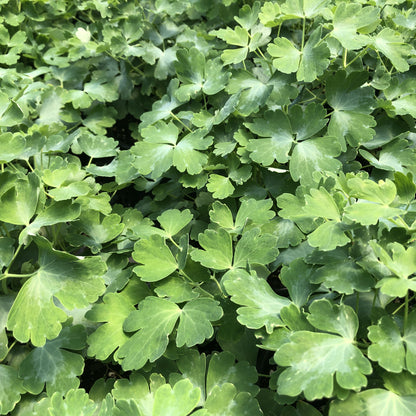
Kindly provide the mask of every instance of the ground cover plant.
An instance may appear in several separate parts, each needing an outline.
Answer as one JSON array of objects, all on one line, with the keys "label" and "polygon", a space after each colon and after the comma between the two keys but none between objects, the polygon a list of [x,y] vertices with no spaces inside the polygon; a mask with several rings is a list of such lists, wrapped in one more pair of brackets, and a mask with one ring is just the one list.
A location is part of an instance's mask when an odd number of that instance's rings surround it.
[{"label": "ground cover plant", "polygon": [[199,416],[313,416],[324,415],[413,416],[416,411],[416,184],[416,75],[415,62],[416,5],[410,0],[296,0],[260,1],[222,0],[31,0],[0,0],[0,415]]}]

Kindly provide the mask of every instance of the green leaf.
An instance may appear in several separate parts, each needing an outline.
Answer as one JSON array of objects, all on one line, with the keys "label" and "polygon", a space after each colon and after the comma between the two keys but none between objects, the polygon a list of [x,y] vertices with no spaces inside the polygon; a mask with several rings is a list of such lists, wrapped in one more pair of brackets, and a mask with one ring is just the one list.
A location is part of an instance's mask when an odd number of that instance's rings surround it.
[{"label": "green leaf", "polygon": [[19,378],[23,380],[23,385],[28,392],[35,395],[41,393],[46,383],[46,390],[50,396],[55,392],[65,393],[70,389],[75,389],[79,386],[80,380],[76,377],[82,374],[84,367],[84,362],[83,357],[79,354],[67,350],[82,350],[85,346],[86,336],[85,329],[80,325],[63,328],[59,336],[51,341],[47,341],[44,346],[33,349],[25,358],[20,365],[19,370]]},{"label": "green leaf", "polygon": [[221,57],[225,65],[230,64],[237,64],[246,59],[248,52],[249,34],[247,30],[239,26],[235,26],[234,30],[230,28],[217,30],[210,33],[218,37],[226,42],[231,45],[240,46],[240,48],[234,49],[227,49],[222,53]]},{"label": "green leaf", "polygon": [[118,144],[115,140],[106,136],[98,136],[91,134],[82,134],[77,141],[81,151],[86,154],[92,158],[100,158],[113,156],[117,154],[116,148]]},{"label": "green leaf", "polygon": [[159,358],[166,350],[168,343],[168,337],[171,333],[182,310],[176,304],[164,299],[153,297],[146,297],[139,305],[139,309],[131,313],[124,322],[124,331],[129,332],[138,331],[122,345],[118,351],[118,358],[122,359],[122,367],[126,370],[139,369],[143,367],[147,361],[153,362]]},{"label": "green leaf", "polygon": [[181,277],[173,275],[166,278],[161,281],[154,290],[156,294],[160,297],[165,297],[169,300],[176,303],[180,303],[194,299],[198,297],[198,293],[186,282]]},{"label": "green leaf", "polygon": [[376,224],[382,218],[386,219],[395,217],[403,214],[402,210],[398,208],[394,208],[386,206],[374,204],[375,203],[357,203],[347,207],[344,211],[345,216],[351,220],[359,223],[363,225],[371,225]]},{"label": "green leaf", "polygon": [[5,415],[9,414],[20,400],[22,394],[26,392],[23,386],[23,382],[18,377],[16,369],[10,366],[0,364],[0,377],[2,381],[0,385],[0,414]]},{"label": "green leaf", "polygon": [[157,217],[159,223],[166,233],[166,237],[170,238],[178,233],[191,222],[193,216],[189,210],[180,211],[176,209],[169,209],[171,210],[164,211],[161,215]]},{"label": "green leaf", "polygon": [[337,140],[332,137],[322,137],[320,138],[310,139],[297,144],[293,151],[289,166],[291,176],[294,181],[299,181],[300,179],[301,184],[310,185],[314,185],[313,174],[315,172],[329,171],[336,172],[341,168],[341,162],[334,158],[340,155],[341,151],[341,147]]},{"label": "green leaf", "polygon": [[167,411],[170,416],[187,416],[197,405],[200,399],[201,391],[199,388],[195,388],[189,380],[182,380],[174,384],[173,390],[169,384],[163,385],[156,391],[152,414],[156,415],[161,414],[159,415],[166,414]]},{"label": "green leaf", "polygon": [[21,108],[15,101],[11,100],[9,96],[4,92],[0,92],[0,127],[8,127],[18,125],[22,120],[24,116],[23,112]]},{"label": "green leaf", "polygon": [[203,343],[206,339],[211,338],[214,332],[211,322],[219,320],[223,314],[222,308],[220,307],[218,302],[211,299],[203,298],[199,299],[191,300],[182,308],[180,316],[180,322],[177,331],[176,344],[179,348],[185,345],[188,347]]},{"label": "green leaf", "polygon": [[14,177],[13,186],[10,188],[0,196],[0,221],[18,225],[28,225],[36,210],[40,193],[40,182],[38,176],[34,173],[30,173],[24,177]]},{"label": "green leaf", "polygon": [[213,198],[223,199],[229,197],[233,193],[235,189],[228,176],[224,176],[216,174],[210,174],[209,177],[207,187],[208,191],[213,193]]},{"label": "green leaf", "polygon": [[281,110],[274,112],[269,111],[265,113],[263,118],[259,119],[255,119],[253,123],[244,124],[254,133],[263,138],[249,140],[249,144],[247,146],[247,150],[251,152],[250,157],[252,160],[265,166],[271,165],[275,160],[280,163],[286,163],[289,159],[289,153],[292,147],[293,141],[292,130],[289,119]]},{"label": "green leaf", "polygon": [[105,263],[98,257],[85,258],[81,260],[77,257],[67,253],[54,250],[49,242],[42,237],[33,237],[39,251],[39,267],[23,285],[18,294],[9,313],[7,326],[9,330],[13,331],[14,337],[21,342],[25,343],[31,340],[32,344],[39,347],[45,344],[46,340],[56,338],[61,330],[61,323],[67,319],[67,314],[53,303],[53,298],[57,298],[65,308],[70,310],[85,307],[96,301],[103,292],[105,288],[102,276],[105,271]]},{"label": "green leaf", "polygon": [[[88,355],[96,358],[100,360],[105,360],[116,350],[129,339],[123,330],[123,323],[130,313],[136,309],[132,306],[149,295],[149,291],[145,283],[135,280],[131,280],[126,288],[121,293],[109,293],[104,296],[102,303],[97,303],[86,313],[85,317],[89,320],[95,322],[102,322],[104,323],[88,336]],[[114,356],[117,360],[117,350]]]},{"label": "green leaf", "polygon": [[196,48],[192,48],[188,51],[183,49],[176,52],[178,62],[175,62],[175,67],[178,77],[182,84],[175,93],[176,97],[181,101],[187,101],[201,90],[208,95],[212,95],[217,93],[223,89],[226,85],[230,74],[223,71],[223,64],[217,59],[212,59],[206,62],[204,54]]},{"label": "green leaf", "polygon": [[19,236],[19,243],[26,241],[29,235],[35,235],[43,227],[65,222],[69,222],[73,221],[79,217],[81,210],[80,205],[72,203],[72,201],[60,201],[58,202],[53,202],[44,208],[27,227],[23,230]]},{"label": "green leaf", "polygon": [[368,26],[375,29],[375,25],[379,22],[379,11],[377,8],[369,6],[363,7],[359,4],[342,2],[336,6],[333,21],[333,28],[331,35],[337,39],[341,43],[344,48],[352,50],[359,49],[370,42],[370,38],[366,35],[360,34],[361,30]]},{"label": "green leaf", "polygon": [[230,94],[235,94],[241,91],[241,96],[240,94],[237,110],[243,116],[247,116],[258,111],[260,107],[264,105],[272,92],[274,88],[274,86],[270,79],[267,81],[259,79],[247,71],[240,70],[231,77],[225,90]]},{"label": "green leaf", "polygon": [[296,17],[301,18],[305,17],[308,18],[312,18],[322,13],[325,7],[328,2],[327,0],[288,0],[281,6],[282,13],[288,16],[285,18],[291,18]]},{"label": "green leaf", "polygon": [[230,383],[226,383],[221,386],[215,386],[212,391],[205,404],[204,408],[194,413],[195,416],[220,416],[224,415],[235,416],[261,416],[262,412],[256,400],[248,392],[241,392],[239,393],[234,385]]},{"label": "green leaf", "polygon": [[329,251],[335,249],[336,247],[340,247],[344,246],[350,242],[349,237],[345,234],[340,222],[333,221],[329,221],[322,224],[311,233],[308,236],[308,243],[313,247],[317,247],[321,250],[325,251]]},{"label": "green leaf", "polygon": [[368,337],[372,343],[368,349],[368,356],[371,360],[379,362],[380,366],[391,372],[397,373],[402,371],[405,367],[405,349],[399,328],[391,316],[383,316],[380,320],[377,325],[373,325],[368,328]]},{"label": "green leaf", "polygon": [[275,260],[279,252],[276,247],[277,237],[269,234],[260,235],[261,232],[259,228],[253,228],[252,230],[246,231],[236,245],[234,257],[233,267],[236,268],[240,267],[243,268],[248,264],[261,264],[265,265],[270,263]]},{"label": "green leaf", "polygon": [[331,404],[329,415],[332,416],[340,416],[353,411],[355,415],[376,416],[412,416],[416,410],[416,399],[414,395],[406,395],[400,396],[390,391],[379,388],[376,388],[353,394],[346,401],[337,401]]},{"label": "green leaf", "polygon": [[302,392],[307,400],[313,400],[324,397],[331,397],[334,392],[334,374],[338,385],[346,389],[359,389],[367,384],[365,374],[370,374],[372,370],[369,362],[357,347],[353,345],[351,341],[339,336],[325,333],[302,331],[297,331],[289,336],[289,341],[281,346],[275,355],[276,361],[279,365],[290,367],[282,372],[278,380],[278,392],[283,395],[296,396]]},{"label": "green leaf", "polygon": [[376,124],[374,117],[370,115],[373,109],[374,103],[374,90],[368,86],[363,86],[367,79],[367,73],[363,72],[354,72],[348,75],[343,71],[339,71],[333,76],[329,78],[326,84],[326,95],[329,105],[334,109],[328,128],[328,134],[334,136],[340,141],[343,151],[345,151],[345,139],[352,146],[357,146],[361,143],[367,142],[373,138],[375,131],[372,129]]},{"label": "green leaf", "polygon": [[354,311],[350,306],[342,304],[340,305],[332,304],[328,299],[321,299],[313,302],[309,308],[310,314],[307,318],[310,323],[317,329],[340,335],[344,338],[345,341],[353,341],[358,329],[358,319]]},{"label": "green leaf", "polygon": [[281,271],[280,276],[281,281],[286,287],[288,289],[290,298],[296,306],[301,307],[305,305],[311,295],[318,286],[314,284],[311,280],[313,269],[309,266],[301,259],[296,259],[288,266],[284,266]]},{"label": "green leaf", "polygon": [[216,270],[221,270],[230,269],[232,266],[233,251],[232,250],[232,240],[230,235],[225,230],[221,229],[215,230],[205,230],[204,233],[200,233],[198,237],[199,244],[205,250],[195,249],[191,252],[191,259],[198,262],[204,266]]},{"label": "green leaf", "polygon": [[368,292],[374,285],[374,280],[369,273],[357,265],[355,261],[345,259],[344,261],[340,261],[324,265],[316,270],[311,277],[311,283],[323,283],[327,288],[340,293],[351,294],[355,291],[360,292]]},{"label": "green leaf", "polygon": [[311,188],[310,195],[305,195],[305,203],[304,210],[306,214],[312,217],[318,217],[324,218],[328,220],[340,220],[340,214],[339,209],[334,199],[323,186],[318,189]]},{"label": "green leaf", "polygon": [[[268,333],[272,333],[274,327],[282,326],[282,322],[279,316],[280,310],[291,303],[288,299],[280,296],[274,293],[266,280],[257,277],[241,269],[228,271],[223,277],[222,282],[227,292],[231,296],[231,300],[235,303],[243,306],[238,309],[238,320],[241,324],[246,326],[251,329],[258,329],[265,326]],[[246,291],[249,286],[250,291]]]},{"label": "green leaf", "polygon": [[134,268],[134,272],[144,281],[149,282],[154,282],[162,279],[168,276],[179,267],[178,266],[172,253],[161,236],[157,235],[153,235],[145,239],[142,239],[135,243],[133,254],[133,260],[142,264]]},{"label": "green leaf", "polygon": [[65,395],[65,397],[58,393],[54,393],[51,398],[49,410],[49,414],[52,416],[93,416],[96,410],[97,406],[92,400],[90,400],[88,395],[84,389],[70,389]]},{"label": "green leaf", "polygon": [[290,40],[286,38],[275,38],[274,44],[269,44],[267,49],[269,54],[274,57],[273,62],[273,66],[280,71],[287,74],[297,72],[301,58],[302,54]]},{"label": "green leaf", "polygon": [[405,43],[401,35],[393,30],[389,28],[385,28],[377,34],[374,38],[372,43],[374,47],[379,51],[383,53],[391,62],[396,69],[401,72],[405,72],[409,69],[409,65],[406,59],[412,52],[412,48],[410,44]]},{"label": "green leaf", "polygon": [[8,266],[13,257],[14,251],[14,241],[12,238],[6,237],[0,237],[0,269],[1,269],[6,266]]},{"label": "green leaf", "polygon": [[212,208],[209,212],[210,220],[218,225],[222,228],[232,230],[234,227],[234,222],[233,215],[231,211],[228,206],[218,201],[215,201],[212,206]]},{"label": "green leaf", "polygon": [[247,361],[241,361],[235,362],[235,357],[229,351],[224,351],[220,353],[213,353],[209,362],[209,365],[206,377],[206,387],[207,395],[208,397],[216,386],[220,387],[225,384],[231,383],[236,387],[239,392],[243,391],[251,393],[254,397],[258,393],[259,389],[255,384],[258,377],[257,373],[254,367],[249,365]]},{"label": "green leaf", "polygon": [[102,248],[102,245],[116,238],[122,231],[124,227],[124,224],[120,223],[121,217],[117,214],[111,214],[101,219],[101,214],[97,211],[89,210],[83,212],[80,218],[76,223],[72,224],[70,233],[68,236],[68,241],[75,246],[88,246],[94,254],[98,253]]},{"label": "green leaf", "polygon": [[13,134],[9,132],[7,132],[0,135],[0,163],[8,163],[14,160],[14,159],[18,159],[21,154],[25,149],[26,141],[24,137],[20,135]]}]

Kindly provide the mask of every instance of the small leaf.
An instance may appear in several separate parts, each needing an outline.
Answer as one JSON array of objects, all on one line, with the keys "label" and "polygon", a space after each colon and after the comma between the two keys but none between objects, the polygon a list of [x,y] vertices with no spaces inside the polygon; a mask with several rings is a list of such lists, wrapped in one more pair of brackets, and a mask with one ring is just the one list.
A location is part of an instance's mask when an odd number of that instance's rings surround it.
[{"label": "small leaf", "polygon": [[135,243],[134,250],[132,255],[135,261],[142,264],[134,268],[134,272],[144,281],[148,282],[152,282],[160,280],[168,276],[177,269],[177,263],[172,253],[161,236],[157,235],[153,235]]}]

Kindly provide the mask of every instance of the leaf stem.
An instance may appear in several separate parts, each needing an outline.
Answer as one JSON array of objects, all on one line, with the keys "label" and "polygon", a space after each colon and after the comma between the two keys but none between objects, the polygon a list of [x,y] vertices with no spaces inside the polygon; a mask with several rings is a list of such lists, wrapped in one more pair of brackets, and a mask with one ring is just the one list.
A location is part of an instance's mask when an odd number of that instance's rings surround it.
[{"label": "leaf stem", "polygon": [[306,19],[304,16],[303,20],[302,31],[301,49],[302,52],[304,48],[305,39],[306,23]]},{"label": "leaf stem", "polygon": [[216,280],[215,274],[211,276],[210,275],[210,280],[213,280],[216,284],[219,289],[221,294],[224,299],[228,298],[229,297],[225,295],[222,289],[220,284],[217,279]]},{"label": "leaf stem", "polygon": [[13,342],[7,350],[7,352],[5,358],[0,360],[0,363],[4,361],[4,360],[10,352],[13,347],[14,347],[17,342],[17,340],[14,340]]},{"label": "leaf stem", "polygon": [[345,48],[344,47],[343,58],[343,67],[346,68],[347,64],[347,54],[348,50]]},{"label": "leaf stem", "polygon": [[365,48],[353,58],[350,62],[345,65],[345,68],[352,64],[354,61],[362,56],[367,52],[368,46]]},{"label": "leaf stem", "polygon": [[1,277],[0,275],[0,280],[3,280],[8,278],[11,277],[19,278],[32,277],[36,272],[28,274],[18,274],[4,273]]},{"label": "leaf stem", "polygon": [[408,320],[409,306],[409,292],[407,292],[405,298],[405,306],[404,315],[403,328],[404,332],[406,331],[407,327]]},{"label": "leaf stem", "polygon": [[9,271],[13,263],[16,258],[22,247],[22,244],[19,244],[13,255],[13,256],[9,264],[4,273],[4,274],[8,274]]},{"label": "leaf stem", "polygon": [[192,133],[192,130],[184,123],[171,111],[170,112],[171,116],[176,120],[190,132]]}]

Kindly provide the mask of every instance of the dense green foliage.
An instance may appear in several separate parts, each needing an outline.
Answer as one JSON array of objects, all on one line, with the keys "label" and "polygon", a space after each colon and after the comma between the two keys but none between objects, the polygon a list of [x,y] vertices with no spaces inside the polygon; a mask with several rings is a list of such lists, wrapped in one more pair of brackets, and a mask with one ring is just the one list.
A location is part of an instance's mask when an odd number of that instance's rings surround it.
[{"label": "dense green foliage", "polygon": [[324,415],[413,416],[416,411],[416,211],[416,135],[415,2],[408,0],[277,0],[268,2],[233,0],[0,0],[0,414],[15,416],[168,416],[315,416]]}]

